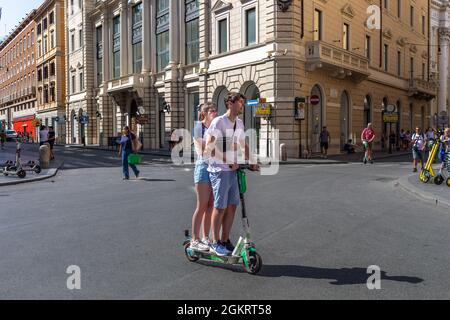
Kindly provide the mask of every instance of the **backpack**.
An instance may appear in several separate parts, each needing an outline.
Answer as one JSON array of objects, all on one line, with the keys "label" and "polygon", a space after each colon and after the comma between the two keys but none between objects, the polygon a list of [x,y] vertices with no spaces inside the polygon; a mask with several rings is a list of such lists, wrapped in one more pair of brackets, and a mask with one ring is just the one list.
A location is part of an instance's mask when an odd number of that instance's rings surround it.
[{"label": "backpack", "polygon": [[418,151],[418,147],[417,144],[420,139],[417,138],[423,137],[422,138],[422,139],[425,143],[425,139],[426,141],[424,134],[422,133],[419,135],[418,136],[415,132],[412,136],[412,140],[414,141],[413,145],[413,149],[417,151]]}]

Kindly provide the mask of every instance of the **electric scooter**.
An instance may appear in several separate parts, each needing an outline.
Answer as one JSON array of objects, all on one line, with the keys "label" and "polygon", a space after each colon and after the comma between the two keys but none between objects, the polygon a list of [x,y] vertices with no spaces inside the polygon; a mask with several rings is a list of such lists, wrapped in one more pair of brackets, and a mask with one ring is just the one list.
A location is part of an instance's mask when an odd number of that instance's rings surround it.
[{"label": "electric scooter", "polygon": [[191,238],[189,235],[189,230],[185,230],[185,235],[186,239],[183,243],[186,258],[191,262],[195,262],[200,259],[218,262],[219,263],[236,265],[237,264],[242,264],[246,272],[250,274],[257,274],[260,270],[262,266],[262,260],[260,256],[256,251],[255,244],[251,241],[250,228],[246,211],[244,195],[246,191],[246,175],[243,169],[249,169],[249,165],[241,165],[235,174],[237,174],[241,205],[242,221],[244,236],[241,235],[231,255],[227,256],[219,256],[212,252],[206,252],[195,250],[190,247]]},{"label": "electric scooter", "polygon": [[3,170],[3,175],[5,176],[12,175],[16,175],[20,178],[25,178],[26,176],[26,172],[22,167],[20,159],[21,149],[21,143],[19,142],[17,143],[16,154],[15,163],[13,164],[6,165]]},{"label": "electric scooter", "polygon": [[[444,151],[441,157],[443,163],[443,167],[434,179],[434,183],[437,185],[441,185],[445,180],[448,187],[449,186],[450,188],[450,152],[448,151]],[[446,147],[444,143],[442,143],[442,147]]]},{"label": "electric scooter", "polygon": [[23,170],[28,171],[35,172],[33,173],[39,174],[41,171],[41,166],[39,164],[32,160],[29,161],[29,162],[24,165],[23,166]]},{"label": "electric scooter", "polygon": [[[419,175],[419,180],[424,183],[428,183],[431,179],[437,177],[437,175],[434,170],[433,168],[433,164],[438,153],[441,145],[441,141],[438,137],[434,142],[428,158],[424,168],[421,171]],[[439,181],[435,181],[435,183],[440,181],[438,180]],[[442,183],[443,179],[441,182]]]}]

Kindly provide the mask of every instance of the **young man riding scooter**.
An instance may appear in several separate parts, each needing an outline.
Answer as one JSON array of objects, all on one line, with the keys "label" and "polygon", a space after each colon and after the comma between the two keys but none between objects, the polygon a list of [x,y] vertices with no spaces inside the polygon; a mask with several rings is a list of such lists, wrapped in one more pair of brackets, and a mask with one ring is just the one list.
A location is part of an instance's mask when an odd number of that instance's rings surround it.
[{"label": "young man riding scooter", "polygon": [[[213,191],[214,199],[214,208],[212,214],[212,229],[213,243],[211,246],[211,251],[219,256],[223,256],[231,254],[234,248],[229,238],[230,232],[233,224],[235,213],[240,201],[239,190],[236,171],[239,167],[237,163],[237,155],[238,147],[245,156],[245,160],[250,160],[250,170],[260,170],[254,157],[250,155],[249,148],[245,140],[245,129],[242,120],[237,117],[242,114],[245,101],[245,97],[239,93],[230,92],[225,98],[225,103],[227,110],[225,114],[214,119],[206,133],[206,143],[205,154],[209,159],[208,170]],[[222,234],[219,233],[222,226]]]}]

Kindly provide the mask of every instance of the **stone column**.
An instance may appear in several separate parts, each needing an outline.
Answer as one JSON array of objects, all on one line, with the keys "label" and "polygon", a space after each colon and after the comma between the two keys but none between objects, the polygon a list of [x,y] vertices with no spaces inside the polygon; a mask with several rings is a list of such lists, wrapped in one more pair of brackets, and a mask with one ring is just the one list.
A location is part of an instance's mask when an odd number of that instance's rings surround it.
[{"label": "stone column", "polygon": [[448,77],[449,41],[450,41],[450,28],[439,28],[439,32],[440,50],[441,54],[439,62],[439,85],[440,83],[438,98],[438,112],[447,111],[447,99]]},{"label": "stone column", "polygon": [[121,32],[120,37],[120,76],[122,77],[128,75],[128,18],[127,20],[128,12],[127,1],[122,1],[120,5],[120,28]]},{"label": "stone column", "polygon": [[100,121],[100,134],[102,138],[101,145],[107,145],[107,138],[116,135],[113,131],[113,105],[110,97],[108,96],[107,91],[108,82],[110,79],[110,56],[112,48],[111,49],[110,26],[111,24],[110,19],[110,15],[108,11],[104,11],[102,17],[102,44],[103,56],[102,60],[103,74],[103,91],[99,98],[99,110],[103,118]]},{"label": "stone column", "polygon": [[180,19],[180,10],[179,6],[180,0],[170,0],[169,6],[170,10],[170,28],[169,45],[170,49],[169,58],[169,66],[177,66],[180,61],[179,47],[180,37],[179,31]]},{"label": "stone column", "polygon": [[152,30],[151,25],[151,19],[150,0],[143,0],[142,35],[142,73],[147,74],[151,71],[151,34]]}]

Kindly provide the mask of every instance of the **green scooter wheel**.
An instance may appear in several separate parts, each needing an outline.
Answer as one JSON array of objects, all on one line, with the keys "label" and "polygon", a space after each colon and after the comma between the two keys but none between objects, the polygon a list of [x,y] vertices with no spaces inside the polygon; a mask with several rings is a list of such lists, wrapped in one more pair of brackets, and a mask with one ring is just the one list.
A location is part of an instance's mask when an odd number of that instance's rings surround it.
[{"label": "green scooter wheel", "polygon": [[184,249],[186,257],[190,262],[195,262],[199,260],[199,258],[195,256],[190,255],[188,251],[189,249],[190,251],[190,243],[188,240],[184,245]]},{"label": "green scooter wheel", "polygon": [[248,259],[248,267],[243,263],[245,269],[247,273],[252,274],[257,274],[260,270],[262,266],[262,260],[260,255],[256,252],[249,252]]},{"label": "green scooter wheel", "polygon": [[450,179],[449,177],[446,181],[447,186],[450,187]]}]

